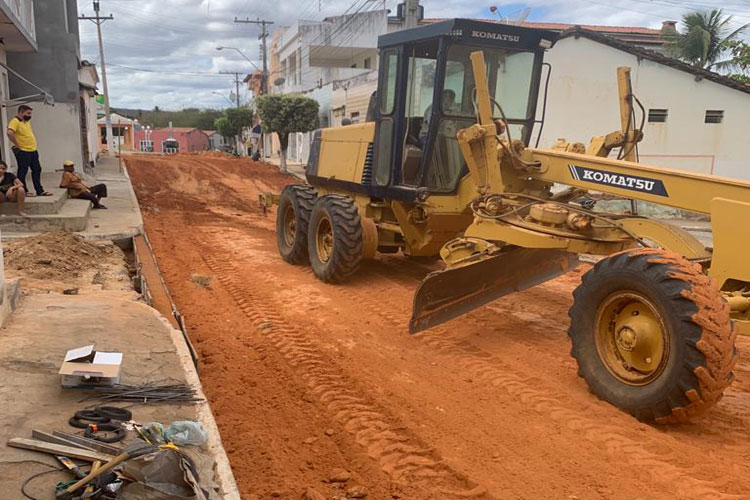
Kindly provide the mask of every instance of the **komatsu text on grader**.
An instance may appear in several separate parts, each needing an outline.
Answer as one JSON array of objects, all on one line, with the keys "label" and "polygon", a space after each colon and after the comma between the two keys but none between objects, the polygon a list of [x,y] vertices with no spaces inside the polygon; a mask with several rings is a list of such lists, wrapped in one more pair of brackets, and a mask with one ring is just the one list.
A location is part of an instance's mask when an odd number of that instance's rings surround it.
[{"label": "komatsu text on grader", "polygon": [[[750,326],[750,260],[745,253],[750,246],[750,183],[636,163],[635,150],[643,134],[637,129],[628,68],[618,69],[621,129],[583,144],[558,141],[551,150],[528,147],[534,125],[545,50],[556,40],[553,32],[492,23],[457,19],[379,37],[379,81],[368,122],[315,131],[305,184],[287,186],[280,196],[277,216],[278,248],[283,259],[294,264],[310,264],[316,276],[327,282],[342,282],[354,274],[362,260],[401,250],[410,257],[441,256],[446,269],[429,274],[416,291],[410,328],[415,333],[452,319],[501,296],[537,285],[576,267],[579,253],[603,256],[575,290],[568,331],[579,372],[597,396],[645,421],[683,421],[713,405],[732,380],[735,333]],[[663,222],[638,216],[593,211],[586,190],[710,214],[714,245],[710,251],[688,232]],[[608,156],[618,150],[617,160]]]}]

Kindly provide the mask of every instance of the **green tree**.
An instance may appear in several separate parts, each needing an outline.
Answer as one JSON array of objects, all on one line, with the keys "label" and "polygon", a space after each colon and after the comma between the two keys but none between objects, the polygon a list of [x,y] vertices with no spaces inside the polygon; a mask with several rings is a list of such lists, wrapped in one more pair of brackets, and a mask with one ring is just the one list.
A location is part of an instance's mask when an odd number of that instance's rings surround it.
[{"label": "green tree", "polygon": [[741,40],[730,40],[725,44],[731,55],[731,66],[730,70],[734,72],[729,76],[744,83],[750,84],[750,45]]},{"label": "green tree", "polygon": [[718,70],[725,69],[731,66],[731,60],[722,60],[727,48],[728,43],[738,38],[750,25],[746,24],[730,32],[730,26],[733,16],[724,14],[720,8],[709,11],[697,11],[686,14],[682,18],[683,31],[663,35],[667,42],[667,47],[672,55],[693,65],[709,70]]},{"label": "green tree", "polygon": [[240,149],[239,138],[244,128],[252,126],[253,118],[253,114],[252,109],[245,107],[239,108],[227,108],[222,117],[218,118],[214,121],[215,128],[220,135],[224,137],[235,137],[237,150],[239,153]]},{"label": "green tree", "polygon": [[259,96],[256,100],[256,105],[264,132],[277,133],[278,135],[281,149],[280,154],[280,164],[282,173],[287,171],[286,157],[289,140],[289,134],[299,132],[309,132],[316,129],[319,123],[318,119],[319,105],[317,101],[306,97],[290,95],[267,94]]}]

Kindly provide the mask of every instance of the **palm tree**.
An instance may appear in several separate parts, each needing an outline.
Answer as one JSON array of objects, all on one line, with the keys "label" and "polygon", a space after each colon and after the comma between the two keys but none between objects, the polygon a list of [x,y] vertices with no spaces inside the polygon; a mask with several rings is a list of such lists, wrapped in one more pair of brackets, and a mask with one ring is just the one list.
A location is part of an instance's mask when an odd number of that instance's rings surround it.
[{"label": "palm tree", "polygon": [[717,70],[730,68],[733,64],[732,60],[720,60],[727,47],[726,43],[737,38],[749,27],[750,23],[744,25],[731,32],[729,25],[734,16],[724,15],[721,9],[715,9],[710,11],[697,11],[684,15],[681,23],[685,26],[683,31],[665,35],[668,50],[676,57],[696,66],[709,70],[715,69]]}]

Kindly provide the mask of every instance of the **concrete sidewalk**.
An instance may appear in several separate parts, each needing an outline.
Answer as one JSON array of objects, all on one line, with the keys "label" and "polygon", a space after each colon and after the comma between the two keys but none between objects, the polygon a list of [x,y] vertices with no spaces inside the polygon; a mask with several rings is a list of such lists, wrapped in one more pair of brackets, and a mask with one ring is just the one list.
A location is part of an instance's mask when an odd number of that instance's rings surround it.
[{"label": "concrete sidewalk", "polygon": [[[13,272],[20,281],[22,297],[16,310],[10,313],[0,333],[0,417],[0,497],[4,500],[22,499],[21,484],[33,474],[49,470],[44,464],[58,466],[53,457],[46,454],[2,446],[9,439],[15,437],[29,438],[33,429],[77,433],[81,431],[67,425],[73,413],[92,403],[80,401],[89,393],[61,389],[58,370],[67,349],[94,344],[98,350],[123,352],[123,371],[121,383],[134,385],[154,381],[188,383],[204,398],[199,378],[183,334],[155,309],[143,302],[143,296],[135,292],[124,260],[117,256],[115,268],[106,270],[95,266],[84,272],[66,271],[62,282],[48,276],[30,278],[31,267],[9,268],[5,277],[0,264],[0,281]],[[86,176],[85,181],[89,186],[103,181],[108,186],[109,196],[104,202],[110,209],[92,211],[85,230],[77,234],[92,240],[119,240],[127,246],[133,236],[143,232],[143,224],[139,207],[129,178],[116,158],[100,158],[94,177]],[[199,420],[210,437],[202,451],[216,461],[216,481],[221,491],[211,499],[240,500],[239,493],[208,401],[197,405],[142,405],[131,408],[134,419],[140,423],[158,421],[166,425],[176,420]],[[38,500],[55,499],[55,482],[72,478],[69,473],[52,473],[35,479],[26,490]],[[45,189],[58,187],[61,172],[45,171],[42,179]],[[100,281],[112,273],[122,278],[110,288]],[[2,233],[3,240],[31,236],[31,233]],[[61,294],[62,289],[81,286],[79,294],[70,296]],[[58,253],[62,250],[43,247]],[[5,289],[15,290],[9,283]],[[3,307],[13,301],[4,300]]]},{"label": "concrete sidewalk", "polygon": [[[105,294],[70,296],[52,294],[27,296],[1,332],[0,339],[0,398],[3,402],[0,441],[4,442],[13,437],[30,437],[32,429],[78,433],[67,422],[74,412],[92,403],[80,401],[92,393],[61,388],[58,370],[65,353],[70,348],[95,344],[97,349],[124,352],[122,383],[133,385],[156,381],[167,383],[188,383],[200,388],[192,361],[179,332],[151,307],[136,301],[134,292],[110,292]],[[223,494],[217,498],[239,499],[213,416],[206,402],[196,405],[144,405],[131,407],[133,418],[140,423],[159,421],[166,425],[177,420],[200,420],[210,436],[205,452],[217,459],[217,480],[223,488]],[[37,460],[53,465],[58,465],[50,455],[7,447],[0,449],[0,490],[4,499],[22,498],[19,485],[28,477],[47,468],[33,463],[8,464],[15,461]],[[33,482],[27,490],[39,500],[54,499],[54,485],[57,481],[70,479],[68,473],[54,473]]]},{"label": "concrete sidewalk", "polygon": [[[89,210],[85,223],[85,230],[77,232],[86,239],[99,240],[118,240],[127,239],[143,232],[143,223],[136,197],[129,178],[125,169],[120,167],[119,158],[101,157],[98,161],[94,176],[88,175],[83,176],[85,183],[89,186],[100,183],[106,184],[108,189],[108,197],[102,201],[109,208],[105,210]],[[42,173],[42,184],[46,190],[58,189],[62,173],[53,168],[45,167]],[[2,231],[2,239],[7,240],[26,237],[38,233],[26,230],[15,232]],[[30,175],[27,175],[27,183],[31,182]]]},{"label": "concrete sidewalk", "polygon": [[[305,172],[306,164],[294,162],[287,161],[287,172],[292,175],[302,180],[305,180]],[[280,167],[280,158],[276,157],[269,158],[261,158],[261,160],[266,162],[277,167]]]},{"label": "concrete sidewalk", "polygon": [[100,157],[95,168],[95,176],[91,181],[87,178],[86,182],[90,184],[105,183],[108,188],[108,198],[102,202],[109,208],[105,210],[91,210],[86,230],[81,234],[88,239],[106,239],[115,240],[132,237],[143,232],[143,222],[138,203],[129,178],[125,169],[119,158],[107,157]]}]

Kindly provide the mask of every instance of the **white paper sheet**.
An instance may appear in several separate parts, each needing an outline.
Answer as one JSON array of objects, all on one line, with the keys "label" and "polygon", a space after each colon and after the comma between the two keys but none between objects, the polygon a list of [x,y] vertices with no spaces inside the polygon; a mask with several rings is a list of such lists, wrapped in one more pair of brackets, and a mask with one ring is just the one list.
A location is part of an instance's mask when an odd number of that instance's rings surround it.
[{"label": "white paper sheet", "polygon": [[85,357],[91,354],[94,348],[94,344],[69,350],[68,350],[65,356],[64,361],[69,361]]},{"label": "white paper sheet", "polygon": [[96,352],[93,361],[94,364],[117,365],[121,364],[122,360],[123,354],[118,352]]}]

